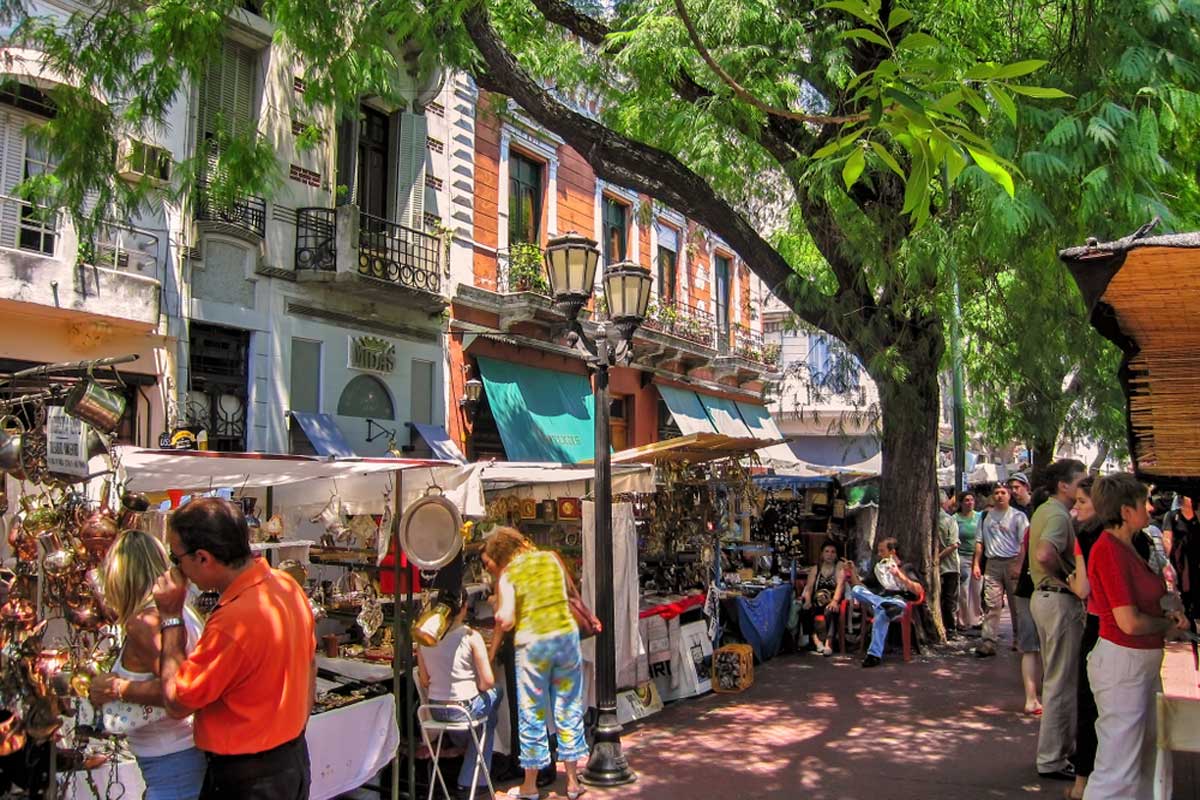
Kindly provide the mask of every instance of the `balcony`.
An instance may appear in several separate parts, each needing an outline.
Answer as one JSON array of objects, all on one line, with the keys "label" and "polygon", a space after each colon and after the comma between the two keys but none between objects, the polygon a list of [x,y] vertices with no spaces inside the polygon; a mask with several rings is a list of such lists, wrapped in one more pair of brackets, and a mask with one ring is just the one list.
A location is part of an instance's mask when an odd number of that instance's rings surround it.
[{"label": "balcony", "polygon": [[196,205],[195,217],[199,230],[233,234],[244,238],[248,236],[260,242],[265,236],[266,214],[266,201],[262,198],[251,195],[242,195],[232,198],[223,198],[216,195],[208,181],[202,180],[197,183],[195,199]]},{"label": "balcony", "polygon": [[715,349],[715,340],[717,328],[715,316],[706,310],[675,301],[659,299],[651,302],[646,320],[643,324],[643,329],[654,330],[691,342],[709,349]]},{"label": "balcony", "polygon": [[296,280],[301,283],[338,283],[351,292],[370,299],[379,299],[380,288],[389,288],[403,305],[438,315],[448,303],[442,292],[443,243],[437,237],[361,211],[355,205],[344,205],[337,208],[302,208],[297,211],[297,234],[295,252]]},{"label": "balcony", "polygon": [[0,296],[6,300],[55,310],[51,313],[74,312],[131,323],[140,328],[154,328],[159,323],[162,255],[160,239],[151,232],[113,222],[105,222],[88,241],[80,244],[76,230],[59,212],[42,208],[20,198],[0,196]]}]

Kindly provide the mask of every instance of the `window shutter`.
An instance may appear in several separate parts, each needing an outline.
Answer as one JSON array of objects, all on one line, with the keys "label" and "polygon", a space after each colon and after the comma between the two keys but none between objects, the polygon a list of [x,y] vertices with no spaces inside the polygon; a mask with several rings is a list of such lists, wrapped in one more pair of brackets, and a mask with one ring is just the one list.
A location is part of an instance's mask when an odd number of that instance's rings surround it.
[{"label": "window shutter", "polygon": [[675,228],[660,223],[656,223],[657,231],[657,238],[659,246],[678,253],[679,249],[678,232]]},{"label": "window shutter", "polygon": [[347,186],[347,192],[336,195],[335,201],[337,205],[357,203],[357,165],[359,126],[359,113],[356,107],[355,113],[337,124],[337,184]]},{"label": "window shutter", "polygon": [[198,145],[211,159],[215,154],[206,148],[206,142],[218,129],[218,118],[222,119],[232,133],[245,133],[254,130],[255,63],[258,56],[253,50],[225,39],[219,52],[208,60],[200,90],[200,135]]},{"label": "window shutter", "polygon": [[0,110],[0,193],[4,198],[0,203],[0,247],[11,248],[16,247],[19,213],[19,207],[14,199],[15,187],[23,180],[24,139],[22,128],[24,120],[18,116]]},{"label": "window shutter", "polygon": [[400,145],[398,157],[399,189],[399,198],[404,207],[396,217],[402,224],[417,230],[424,230],[424,220],[426,160],[427,121],[424,116],[403,112],[400,116]]}]

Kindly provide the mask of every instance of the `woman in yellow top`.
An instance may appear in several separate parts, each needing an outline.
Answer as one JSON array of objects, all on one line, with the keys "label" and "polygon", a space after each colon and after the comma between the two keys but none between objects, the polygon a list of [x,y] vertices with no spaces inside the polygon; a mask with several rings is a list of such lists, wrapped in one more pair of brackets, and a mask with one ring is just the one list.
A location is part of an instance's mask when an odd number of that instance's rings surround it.
[{"label": "woman in yellow top", "polygon": [[491,534],[481,556],[486,569],[499,576],[496,643],[506,631],[514,629],[520,763],[525,772],[522,785],[509,791],[509,795],[524,800],[536,800],[539,796],[536,782],[538,771],[551,763],[545,714],[548,701],[552,705],[558,741],[558,757],[566,766],[568,799],[575,800],[586,791],[578,781],[577,762],[589,754],[583,728],[582,661],[579,632],[567,600],[573,584],[556,552],[539,550],[515,529],[503,527]]}]

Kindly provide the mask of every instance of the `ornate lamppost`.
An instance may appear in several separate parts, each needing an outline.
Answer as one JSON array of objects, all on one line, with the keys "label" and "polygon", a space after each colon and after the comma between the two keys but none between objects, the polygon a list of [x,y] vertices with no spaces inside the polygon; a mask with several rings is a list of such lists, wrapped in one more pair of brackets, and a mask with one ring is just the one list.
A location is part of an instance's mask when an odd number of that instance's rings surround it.
[{"label": "ornate lamppost", "polygon": [[632,355],[631,338],[646,316],[652,284],[649,269],[627,261],[606,266],[602,279],[608,319],[600,319],[593,333],[586,332],[577,317],[592,295],[600,253],[594,241],[573,232],[549,240],[545,257],[550,286],[557,307],[568,318],[570,344],[583,353],[594,378],[595,432],[594,483],[596,592],[596,612],[603,626],[596,643],[596,694],[599,716],[593,748],[581,781],[594,786],[617,786],[637,780],[622,752],[620,737],[622,729],[616,714],[616,679],[613,582],[612,489],[609,419],[610,415],[609,368],[618,363],[628,363]]}]

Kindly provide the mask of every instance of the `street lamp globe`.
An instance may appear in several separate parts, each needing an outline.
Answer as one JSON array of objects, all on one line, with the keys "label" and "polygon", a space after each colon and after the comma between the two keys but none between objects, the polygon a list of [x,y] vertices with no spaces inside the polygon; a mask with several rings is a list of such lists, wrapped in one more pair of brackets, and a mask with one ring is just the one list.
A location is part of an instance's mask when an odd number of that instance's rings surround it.
[{"label": "street lamp globe", "polygon": [[650,299],[652,283],[651,273],[647,267],[626,261],[607,266],[603,275],[604,289],[609,316],[626,341],[630,340],[634,332],[645,320]]},{"label": "street lamp globe", "polygon": [[551,292],[557,306],[571,321],[575,320],[592,295],[600,252],[595,241],[574,232],[550,238],[545,251],[545,260]]},{"label": "street lamp globe", "polygon": [[465,398],[467,402],[474,403],[478,403],[481,397],[483,389],[483,383],[477,378],[471,378],[465,382]]}]

